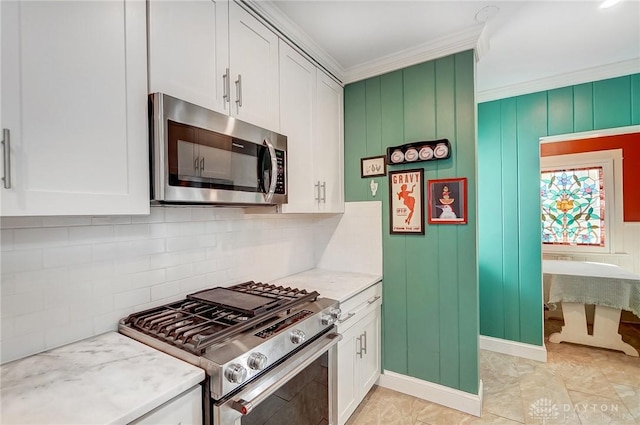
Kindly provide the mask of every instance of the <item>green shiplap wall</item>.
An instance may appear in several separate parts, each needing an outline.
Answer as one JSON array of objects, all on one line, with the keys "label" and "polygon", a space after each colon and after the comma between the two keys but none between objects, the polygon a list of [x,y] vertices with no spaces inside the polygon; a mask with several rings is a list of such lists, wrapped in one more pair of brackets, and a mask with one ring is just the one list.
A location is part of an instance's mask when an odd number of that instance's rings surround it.
[{"label": "green shiplap wall", "polygon": [[[345,197],[347,201],[381,200],[383,204],[384,301],[383,306],[383,368],[474,394],[478,393],[478,335],[479,331],[476,229],[476,144],[474,86],[474,58],[472,50],[347,85],[345,90]],[[468,177],[468,225],[427,225],[425,235],[389,235],[389,198],[387,177],[375,178],[379,185],[376,197],[372,197],[369,187],[370,179],[360,178],[360,158],[385,154],[387,147],[415,141],[448,138],[453,146],[450,159],[388,167],[393,170],[423,168],[425,180],[451,177]],[[426,214],[426,186],[423,205]]]},{"label": "green shiplap wall", "polygon": [[631,75],[484,103],[478,106],[478,224],[480,299],[480,329],[482,335],[542,346],[543,328],[541,254],[539,215],[539,137],[640,124],[640,74]]}]

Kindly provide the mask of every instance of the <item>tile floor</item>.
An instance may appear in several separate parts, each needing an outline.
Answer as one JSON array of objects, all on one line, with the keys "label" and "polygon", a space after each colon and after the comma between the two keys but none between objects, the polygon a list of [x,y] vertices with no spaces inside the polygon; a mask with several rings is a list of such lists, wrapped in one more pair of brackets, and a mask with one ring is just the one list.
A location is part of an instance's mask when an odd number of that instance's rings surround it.
[{"label": "tile floor", "polygon": [[473,416],[384,388],[374,386],[346,425],[433,425],[482,424],[505,425],[511,424],[578,425],[598,425],[603,424],[640,425],[640,358],[613,351],[564,343],[556,344],[546,342],[549,362],[543,363],[481,350],[480,355],[480,369],[484,387],[482,418]]}]

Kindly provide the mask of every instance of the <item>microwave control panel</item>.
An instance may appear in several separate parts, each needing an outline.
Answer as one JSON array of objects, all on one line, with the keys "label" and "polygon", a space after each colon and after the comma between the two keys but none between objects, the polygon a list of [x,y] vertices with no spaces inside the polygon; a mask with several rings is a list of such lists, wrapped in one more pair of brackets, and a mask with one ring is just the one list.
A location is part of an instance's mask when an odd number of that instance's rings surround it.
[{"label": "microwave control panel", "polygon": [[275,192],[277,194],[286,194],[285,158],[285,152],[280,150],[275,150],[277,163],[277,172]]}]

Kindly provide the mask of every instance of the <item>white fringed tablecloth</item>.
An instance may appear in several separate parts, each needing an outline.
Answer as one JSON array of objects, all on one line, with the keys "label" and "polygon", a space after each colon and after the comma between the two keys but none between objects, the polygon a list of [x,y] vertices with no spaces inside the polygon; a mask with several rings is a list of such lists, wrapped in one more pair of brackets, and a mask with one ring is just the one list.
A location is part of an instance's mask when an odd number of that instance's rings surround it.
[{"label": "white fringed tablecloth", "polygon": [[544,280],[549,283],[549,303],[569,302],[598,305],[631,311],[636,315],[640,316],[640,276],[614,265],[602,263],[558,260],[543,260],[543,272]]}]

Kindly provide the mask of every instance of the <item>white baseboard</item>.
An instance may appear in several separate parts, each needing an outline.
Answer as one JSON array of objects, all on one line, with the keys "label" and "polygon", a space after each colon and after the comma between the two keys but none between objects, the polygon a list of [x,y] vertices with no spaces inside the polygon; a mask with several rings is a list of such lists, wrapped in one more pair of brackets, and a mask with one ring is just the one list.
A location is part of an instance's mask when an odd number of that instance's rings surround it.
[{"label": "white baseboard", "polygon": [[479,340],[479,348],[481,349],[500,353],[524,358],[542,362],[547,362],[547,352],[545,346],[540,346],[528,344],[502,339],[480,335]]},{"label": "white baseboard", "polygon": [[472,394],[459,390],[390,371],[384,370],[378,381],[379,386],[403,393],[448,407],[473,415],[480,417],[482,409],[482,402],[483,384],[481,380],[479,383],[479,395]]}]

